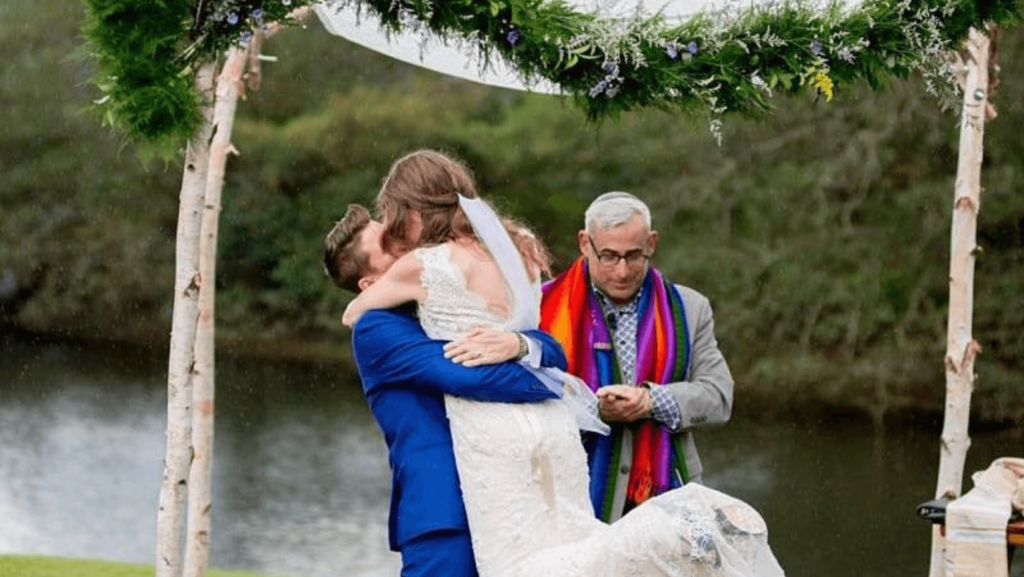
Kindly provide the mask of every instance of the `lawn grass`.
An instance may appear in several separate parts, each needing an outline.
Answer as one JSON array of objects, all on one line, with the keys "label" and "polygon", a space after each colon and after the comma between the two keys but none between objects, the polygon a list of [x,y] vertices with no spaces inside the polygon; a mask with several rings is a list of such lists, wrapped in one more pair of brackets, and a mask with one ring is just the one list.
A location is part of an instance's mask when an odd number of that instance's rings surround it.
[{"label": "lawn grass", "polygon": [[[0,555],[0,577],[153,577],[156,571],[152,565],[123,563],[95,560],[74,559],[34,556]],[[267,577],[256,573],[210,569],[206,572],[207,577]]]}]

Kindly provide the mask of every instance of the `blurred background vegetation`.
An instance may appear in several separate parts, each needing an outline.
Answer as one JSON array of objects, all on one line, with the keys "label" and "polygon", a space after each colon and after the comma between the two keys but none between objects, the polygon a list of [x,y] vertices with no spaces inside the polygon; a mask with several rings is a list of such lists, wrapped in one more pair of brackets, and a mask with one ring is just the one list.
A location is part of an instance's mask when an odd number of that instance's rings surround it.
[{"label": "blurred background vegetation", "polygon": [[[330,36],[312,19],[306,29],[287,30],[266,43],[263,88],[240,103],[233,142],[241,154],[229,160],[219,244],[217,315],[219,343],[265,354],[345,357],[348,334],[338,322],[348,296],[330,286],[320,268],[320,240],[351,201],[370,205],[391,161],[419,146],[444,149],[465,159],[475,171],[482,191],[502,208],[530,223],[555,252],[559,270],[575,257],[574,235],[588,201],[606,190],[628,190],[650,201],[662,239],[655,262],[673,279],[709,295],[715,308],[718,338],[737,380],[737,411],[770,412],[814,405],[864,411],[878,418],[911,412],[938,413],[943,405],[951,207],[958,149],[958,111],[942,111],[916,79],[894,82],[875,93],[865,86],[825,101],[777,98],[775,115],[758,121],[728,117],[722,146],[717,145],[702,120],[650,111],[595,125],[559,98],[489,88],[409,67]],[[21,334],[166,343],[170,324],[180,162],[142,161],[136,148],[102,126],[91,105],[99,92],[88,82],[93,70],[81,53],[82,4],[57,0],[0,4],[0,203],[0,328]],[[984,349],[976,365],[975,419],[998,425],[1024,421],[1021,369],[1024,364],[1024,252],[1024,141],[1018,132],[1024,124],[1024,31],[1004,31],[998,42],[1001,84],[994,100],[1000,117],[986,126],[973,333]]]}]

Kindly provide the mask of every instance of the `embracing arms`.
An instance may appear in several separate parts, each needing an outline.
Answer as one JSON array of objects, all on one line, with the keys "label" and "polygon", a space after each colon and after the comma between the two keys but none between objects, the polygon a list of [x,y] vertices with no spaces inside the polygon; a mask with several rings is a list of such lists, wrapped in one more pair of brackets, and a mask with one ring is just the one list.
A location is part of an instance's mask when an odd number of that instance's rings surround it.
[{"label": "embracing arms", "polygon": [[397,260],[379,279],[359,293],[355,299],[350,302],[343,315],[342,323],[350,328],[354,326],[361,316],[370,310],[391,308],[412,301],[422,301],[426,295],[421,282],[422,264],[411,251]]},{"label": "embracing arms", "polygon": [[[354,328],[352,340],[356,360],[365,390],[369,393],[379,388],[392,386],[418,388],[431,392],[448,394],[484,401],[509,402],[532,402],[555,398],[555,394],[517,363],[509,362],[470,368],[459,365],[444,357],[444,342],[430,339],[415,318],[406,312],[390,310],[372,310],[363,315]],[[566,365],[565,356],[557,342],[546,334],[538,331],[529,331],[528,335],[543,345],[542,363],[546,366],[557,366],[564,369]]]}]

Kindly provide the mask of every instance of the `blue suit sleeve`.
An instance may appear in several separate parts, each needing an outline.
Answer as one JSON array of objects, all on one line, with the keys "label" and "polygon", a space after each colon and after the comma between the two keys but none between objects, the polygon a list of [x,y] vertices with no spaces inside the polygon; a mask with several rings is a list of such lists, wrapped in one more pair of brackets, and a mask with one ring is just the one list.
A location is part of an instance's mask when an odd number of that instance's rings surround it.
[{"label": "blue suit sleeve", "polygon": [[[365,314],[355,325],[352,338],[353,350],[364,388],[369,393],[378,387],[404,387],[457,396],[481,401],[502,402],[538,402],[558,396],[517,363],[510,362],[471,368],[461,366],[445,358],[443,348],[446,342],[430,339],[415,318],[404,312],[393,310],[374,310]],[[545,356],[556,360],[561,351],[548,350],[552,343],[544,342]]]},{"label": "blue suit sleeve", "polygon": [[539,330],[531,330],[524,333],[542,344],[542,353],[541,366],[558,368],[562,370],[567,370],[567,360],[565,356],[564,351],[560,343],[547,333]]}]

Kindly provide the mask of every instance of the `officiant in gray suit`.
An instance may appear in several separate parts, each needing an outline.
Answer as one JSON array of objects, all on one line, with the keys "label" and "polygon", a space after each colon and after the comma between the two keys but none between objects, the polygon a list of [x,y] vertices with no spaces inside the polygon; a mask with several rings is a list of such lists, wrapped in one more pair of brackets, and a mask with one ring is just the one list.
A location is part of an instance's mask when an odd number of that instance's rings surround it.
[{"label": "officiant in gray suit", "polygon": [[578,233],[580,256],[567,270],[544,286],[540,328],[552,334],[565,348],[570,371],[599,393],[601,418],[612,426],[612,436],[584,434],[590,467],[590,493],[596,516],[611,523],[645,500],[673,488],[702,481],[702,467],[694,440],[694,429],[727,423],[730,417],[733,399],[733,379],[715,338],[712,309],[707,298],[695,290],[669,281],[652,263],[659,233],[651,228],[650,210],[644,202],[629,193],[613,192],[598,196],[585,212],[585,228]]}]

